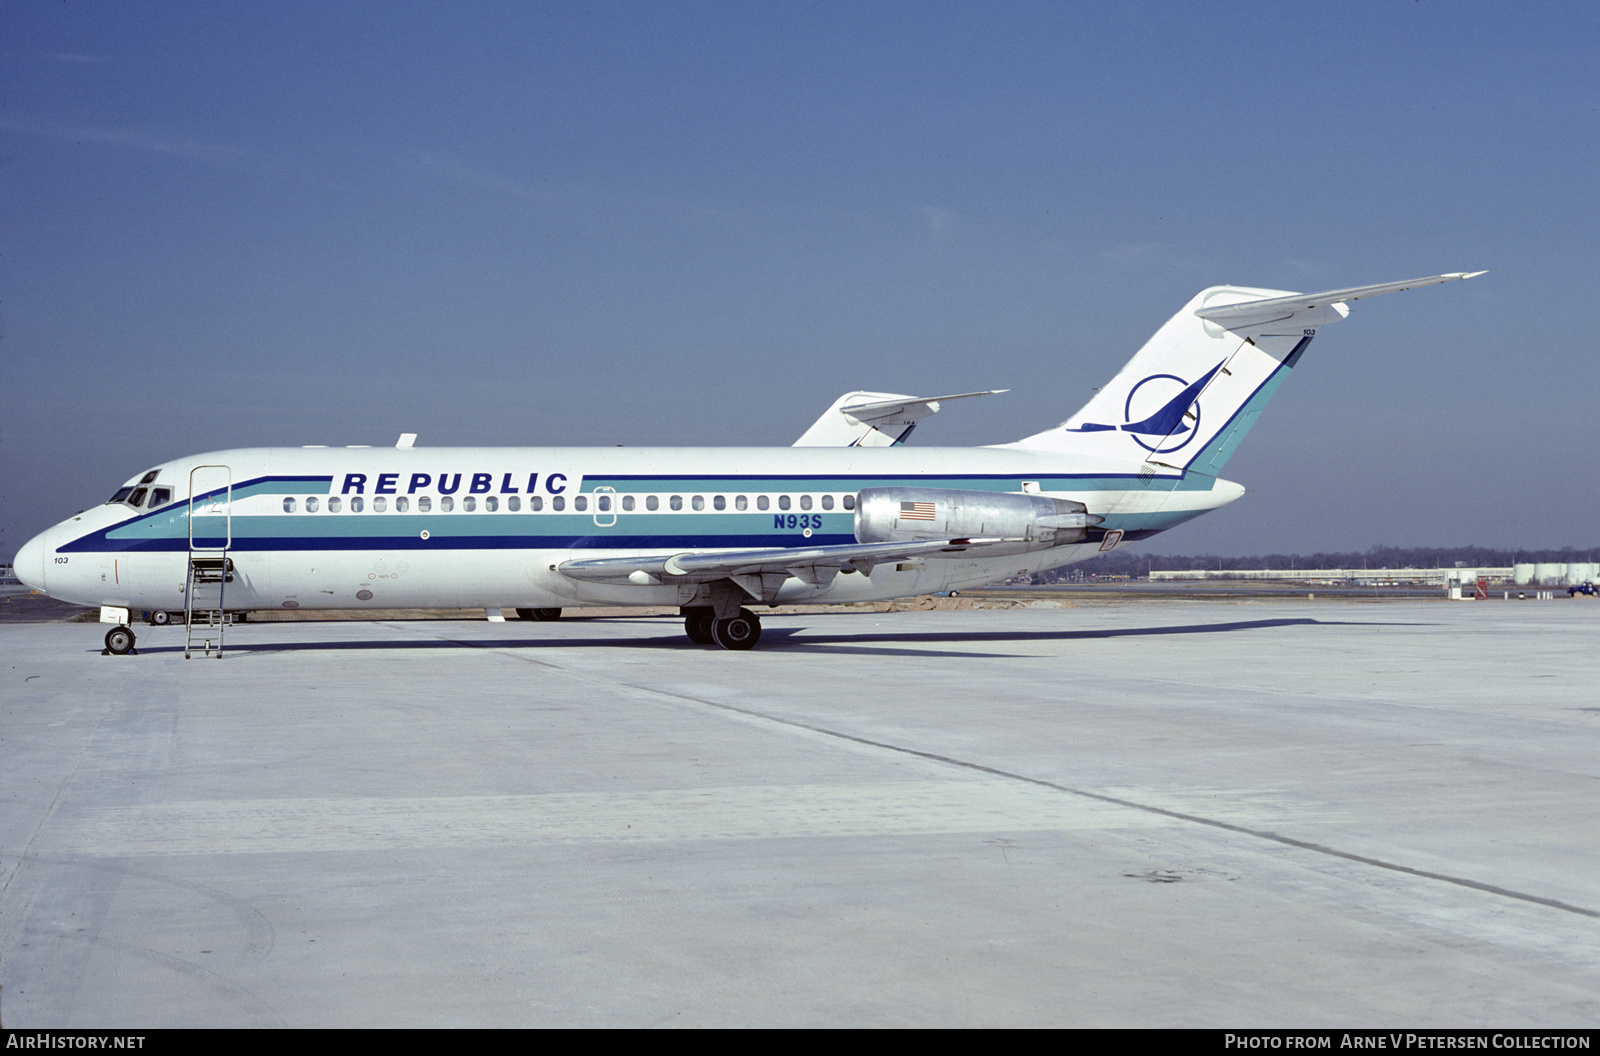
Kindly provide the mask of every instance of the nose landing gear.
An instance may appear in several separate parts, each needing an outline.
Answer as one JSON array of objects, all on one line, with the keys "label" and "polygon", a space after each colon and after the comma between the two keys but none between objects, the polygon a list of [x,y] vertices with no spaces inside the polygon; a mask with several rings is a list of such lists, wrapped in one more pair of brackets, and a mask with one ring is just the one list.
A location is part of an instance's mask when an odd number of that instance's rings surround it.
[{"label": "nose landing gear", "polygon": [[109,630],[105,637],[105,651],[103,655],[137,655],[134,649],[136,638],[130,627],[118,625]]}]

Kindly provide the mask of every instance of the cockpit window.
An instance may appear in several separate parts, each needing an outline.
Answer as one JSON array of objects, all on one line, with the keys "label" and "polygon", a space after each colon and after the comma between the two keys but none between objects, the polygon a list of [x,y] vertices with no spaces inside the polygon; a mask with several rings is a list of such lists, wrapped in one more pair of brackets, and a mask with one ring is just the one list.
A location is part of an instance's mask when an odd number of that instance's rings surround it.
[{"label": "cockpit window", "polygon": [[151,495],[149,504],[152,509],[168,504],[171,500],[172,489],[168,487],[151,488]]},{"label": "cockpit window", "polygon": [[152,470],[144,475],[140,480],[140,484],[145,485],[153,483],[159,475],[160,470]]},{"label": "cockpit window", "polygon": [[137,507],[142,506],[147,495],[149,489],[145,487],[136,487],[127,500],[130,505]]},{"label": "cockpit window", "polygon": [[108,500],[108,503],[119,503],[125,501],[132,491],[132,487],[124,487],[117,490],[115,494]]}]

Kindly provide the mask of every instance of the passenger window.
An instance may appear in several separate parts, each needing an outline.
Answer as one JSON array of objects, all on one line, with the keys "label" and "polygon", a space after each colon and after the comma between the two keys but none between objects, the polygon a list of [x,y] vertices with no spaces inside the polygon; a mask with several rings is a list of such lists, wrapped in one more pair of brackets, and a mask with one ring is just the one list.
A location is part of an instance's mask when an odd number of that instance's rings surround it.
[{"label": "passenger window", "polygon": [[635,508],[635,498],[630,495],[622,497],[622,508],[624,512],[632,512]]},{"label": "passenger window", "polygon": [[791,503],[789,495],[780,495],[778,498],[778,508],[781,510],[786,510],[790,509]]},{"label": "passenger window", "polygon": [[336,496],[330,496],[327,502],[327,509],[329,513],[337,513],[341,512],[341,499]]},{"label": "passenger window", "polygon": [[655,495],[649,495],[646,499],[646,509],[649,511],[657,511],[659,508],[659,497]]},{"label": "passenger window", "polygon": [[305,501],[305,509],[307,513],[314,513],[318,512],[319,504],[319,500],[315,497],[308,497]]},{"label": "passenger window", "polygon": [[395,509],[397,513],[403,513],[408,511],[409,507],[409,499],[404,496],[398,496],[395,501]]},{"label": "passenger window", "polygon": [[834,507],[834,500],[832,495],[826,495],[821,496],[821,508],[824,510],[832,510]]},{"label": "passenger window", "polygon": [[703,511],[705,508],[705,501],[703,496],[697,495],[692,497],[691,507],[696,511]]},{"label": "passenger window", "polygon": [[520,496],[510,496],[507,500],[507,508],[509,512],[518,512],[520,509]]},{"label": "passenger window", "polygon": [[127,500],[130,505],[137,507],[142,505],[148,492],[148,488],[138,486]]},{"label": "passenger window", "polygon": [[575,512],[584,512],[587,508],[587,496],[579,495],[574,497],[573,503]]},{"label": "passenger window", "polygon": [[362,513],[365,507],[364,498],[360,496],[352,496],[350,499],[350,512],[355,513]]},{"label": "passenger window", "polygon": [[498,499],[494,496],[489,496],[485,498],[484,503],[486,512],[497,512],[498,508]]},{"label": "passenger window", "polygon": [[440,512],[449,512],[453,511],[454,505],[453,497],[449,496],[442,496],[440,502]]},{"label": "passenger window", "polygon": [[467,496],[462,499],[462,508],[463,512],[475,512],[476,508],[476,499],[471,496]]},{"label": "passenger window", "polygon": [[374,512],[385,512],[387,508],[387,502],[386,497],[374,497],[372,507]]},{"label": "passenger window", "polygon": [[603,494],[596,497],[597,509],[601,512],[610,512],[612,508],[612,496]]},{"label": "passenger window", "polygon": [[424,513],[430,512],[431,508],[431,497],[424,495],[417,498],[419,512]]},{"label": "passenger window", "polygon": [[529,504],[531,512],[540,512],[543,508],[543,498],[540,496],[530,496]]},{"label": "passenger window", "polygon": [[748,507],[748,501],[747,497],[743,495],[740,495],[735,498],[735,509],[739,511],[745,511]]},{"label": "passenger window", "polygon": [[154,508],[165,505],[171,501],[171,488],[161,487],[163,488],[153,488],[151,493],[150,508]]},{"label": "passenger window", "polygon": [[801,510],[810,510],[813,504],[811,495],[803,495],[799,497],[799,505]]},{"label": "passenger window", "polygon": [[713,503],[713,508],[719,511],[726,509],[726,499],[723,495],[714,496]]},{"label": "passenger window", "polygon": [[565,496],[554,496],[551,501],[551,506],[553,511],[559,512],[565,509]]},{"label": "passenger window", "polygon": [[296,508],[296,500],[292,497],[287,497],[282,500],[283,512],[291,514],[295,512]]},{"label": "passenger window", "polygon": [[765,511],[769,509],[770,505],[770,498],[766,495],[759,495],[756,501],[757,509],[761,511]]},{"label": "passenger window", "polygon": [[852,494],[847,494],[842,497],[842,505],[845,510],[853,510],[855,507],[855,496]]},{"label": "passenger window", "polygon": [[670,508],[675,511],[680,511],[683,507],[683,501],[681,496],[675,495],[670,497],[669,504]]}]

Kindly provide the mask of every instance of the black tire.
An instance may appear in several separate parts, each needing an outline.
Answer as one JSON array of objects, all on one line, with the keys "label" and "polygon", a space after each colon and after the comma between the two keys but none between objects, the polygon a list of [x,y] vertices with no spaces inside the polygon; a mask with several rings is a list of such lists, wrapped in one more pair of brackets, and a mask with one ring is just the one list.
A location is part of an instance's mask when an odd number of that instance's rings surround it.
[{"label": "black tire", "polygon": [[156,610],[151,613],[149,620],[150,624],[156,626],[167,626],[171,621],[171,616],[170,612],[163,610]]},{"label": "black tire", "polygon": [[137,640],[130,627],[118,626],[108,631],[105,637],[105,647],[108,652],[114,655],[126,655],[132,651]]},{"label": "black tire", "polygon": [[714,644],[714,639],[712,635],[712,626],[714,619],[714,611],[708,608],[697,608],[685,613],[685,631],[690,640],[697,644],[706,645]]},{"label": "black tire", "polygon": [[535,608],[530,611],[532,611],[534,619],[540,621],[555,621],[561,618],[562,608]]},{"label": "black tire", "polygon": [[742,608],[737,616],[724,619],[717,619],[712,622],[711,631],[715,644],[726,650],[742,651],[752,649],[761,637],[761,626],[758,617]]},{"label": "black tire", "polygon": [[516,608],[515,611],[519,619],[531,621],[535,619],[534,610],[530,608]]}]

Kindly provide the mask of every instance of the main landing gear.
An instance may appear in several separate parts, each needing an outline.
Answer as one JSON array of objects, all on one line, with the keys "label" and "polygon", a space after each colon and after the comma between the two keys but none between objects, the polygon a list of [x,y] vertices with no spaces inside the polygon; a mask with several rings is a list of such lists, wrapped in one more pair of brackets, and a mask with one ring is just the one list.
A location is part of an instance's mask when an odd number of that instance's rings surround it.
[{"label": "main landing gear", "polygon": [[119,625],[108,631],[105,637],[105,653],[111,655],[123,655],[134,654],[134,647],[136,643],[136,638],[130,627]]},{"label": "main landing gear", "polygon": [[516,613],[522,620],[551,621],[560,619],[562,611],[560,608],[516,608]]},{"label": "main landing gear", "polygon": [[735,616],[719,619],[715,618],[714,609],[707,607],[696,607],[685,611],[685,630],[688,637],[697,644],[715,644],[724,649],[740,651],[752,648],[761,637],[761,626],[759,618],[747,609],[740,608]]}]

